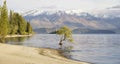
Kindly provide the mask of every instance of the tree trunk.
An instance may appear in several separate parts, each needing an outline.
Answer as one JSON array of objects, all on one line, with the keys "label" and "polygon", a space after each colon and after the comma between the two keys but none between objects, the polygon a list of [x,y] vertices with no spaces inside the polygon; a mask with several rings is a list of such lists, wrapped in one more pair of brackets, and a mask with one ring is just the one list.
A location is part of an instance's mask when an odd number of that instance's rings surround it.
[{"label": "tree trunk", "polygon": [[59,43],[60,47],[61,49],[63,44],[62,41],[61,39]]},{"label": "tree trunk", "polygon": [[63,42],[62,44],[63,40],[63,36],[62,36],[59,42],[60,49],[61,47],[62,49]]}]

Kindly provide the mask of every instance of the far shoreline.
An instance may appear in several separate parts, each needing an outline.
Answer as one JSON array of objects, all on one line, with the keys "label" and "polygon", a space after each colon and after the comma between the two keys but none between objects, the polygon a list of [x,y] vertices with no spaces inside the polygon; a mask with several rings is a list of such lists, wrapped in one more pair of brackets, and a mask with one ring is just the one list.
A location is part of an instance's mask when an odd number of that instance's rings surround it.
[{"label": "far shoreline", "polygon": [[25,37],[32,36],[34,34],[30,34],[28,35],[9,35],[5,36],[5,38],[9,38],[16,37]]}]

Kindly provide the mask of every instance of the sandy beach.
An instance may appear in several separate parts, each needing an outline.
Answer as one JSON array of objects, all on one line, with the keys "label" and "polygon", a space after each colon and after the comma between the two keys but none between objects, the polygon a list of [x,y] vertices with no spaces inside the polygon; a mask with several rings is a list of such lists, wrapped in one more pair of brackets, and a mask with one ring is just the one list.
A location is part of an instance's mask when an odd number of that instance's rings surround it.
[{"label": "sandy beach", "polygon": [[68,59],[61,55],[60,51],[52,49],[38,48],[28,47],[16,45],[2,44],[0,42],[0,64],[88,64],[90,63],[80,62]]}]

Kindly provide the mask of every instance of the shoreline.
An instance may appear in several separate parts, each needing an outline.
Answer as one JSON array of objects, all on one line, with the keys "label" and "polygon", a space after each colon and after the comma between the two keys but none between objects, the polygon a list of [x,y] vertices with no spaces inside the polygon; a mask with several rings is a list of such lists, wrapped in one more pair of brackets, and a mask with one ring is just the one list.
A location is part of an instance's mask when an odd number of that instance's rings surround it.
[{"label": "shoreline", "polygon": [[15,45],[4,44],[0,43],[0,64],[89,64],[91,63],[82,62],[71,60],[67,58],[63,55],[61,53],[63,52],[60,50],[45,48],[38,48],[30,47]]},{"label": "shoreline", "polygon": [[23,37],[32,36],[34,34],[31,34],[27,35],[8,35],[4,37],[6,38],[17,37]]},{"label": "shoreline", "polygon": [[[28,35],[9,35],[5,36],[5,38],[9,38],[16,37],[23,37],[32,36],[34,34],[30,34]],[[1,38],[1,37],[0,36],[0,38]]]}]

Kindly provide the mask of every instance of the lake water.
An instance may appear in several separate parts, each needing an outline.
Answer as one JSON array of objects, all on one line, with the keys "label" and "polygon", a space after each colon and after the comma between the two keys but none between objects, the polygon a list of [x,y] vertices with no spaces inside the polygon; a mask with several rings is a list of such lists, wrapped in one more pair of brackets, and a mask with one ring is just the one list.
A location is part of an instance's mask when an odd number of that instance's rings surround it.
[{"label": "lake water", "polygon": [[[95,64],[120,64],[120,34],[97,34],[99,35],[93,34],[84,34],[80,35],[76,34],[77,35],[73,35],[74,39],[74,43],[63,42],[65,43],[63,47],[64,50],[66,50],[66,52],[64,52],[65,55],[70,58],[75,60],[89,62]],[[15,38],[7,39],[6,43],[7,42],[9,44],[21,45],[34,47],[38,47],[53,48],[57,49],[59,48],[58,44],[59,40],[59,36],[58,35],[48,34],[37,34],[32,37],[30,38],[17,38],[17,39]]]}]

